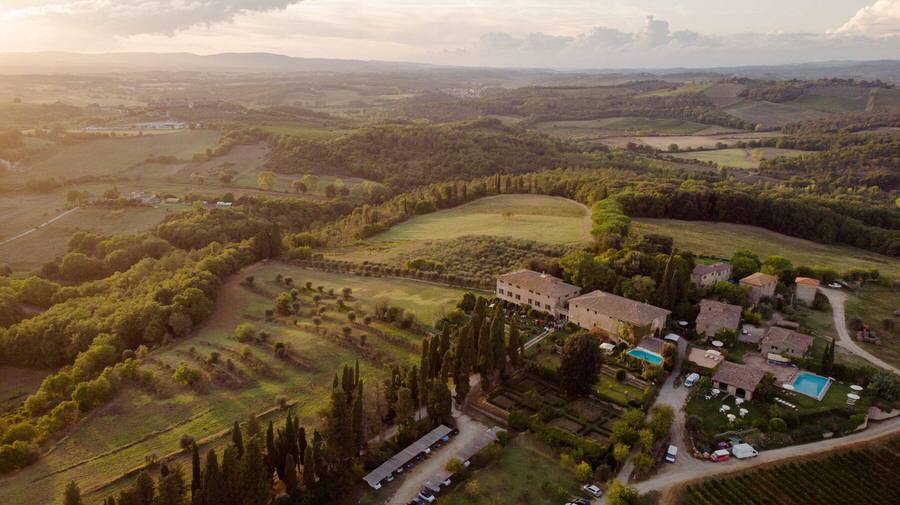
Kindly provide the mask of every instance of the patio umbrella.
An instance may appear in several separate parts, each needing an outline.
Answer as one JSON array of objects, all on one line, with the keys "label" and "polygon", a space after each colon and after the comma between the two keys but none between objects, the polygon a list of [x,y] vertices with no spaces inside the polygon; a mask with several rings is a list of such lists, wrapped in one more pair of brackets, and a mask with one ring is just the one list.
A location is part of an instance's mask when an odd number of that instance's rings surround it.
[{"label": "patio umbrella", "polygon": [[744,399],[740,398],[735,398],[735,404],[737,405],[741,405],[744,401]]},{"label": "patio umbrella", "polygon": [[730,410],[731,407],[727,405],[722,405],[721,408],[723,411],[727,411]]},{"label": "patio umbrella", "polygon": [[712,345],[717,348],[722,348],[724,345],[724,343],[720,341],[716,340],[714,340],[713,342],[712,340]]},{"label": "patio umbrella", "polygon": [[784,383],[783,385],[782,383],[782,388],[788,391],[794,391],[794,389],[795,389],[793,385],[788,383]]},{"label": "patio umbrella", "polygon": [[719,393],[722,392],[718,389],[715,388],[710,391],[715,395],[721,394]]},{"label": "patio umbrella", "polygon": [[727,417],[730,422],[733,422],[736,418],[737,417],[733,414],[728,414]]},{"label": "patio umbrella", "polygon": [[851,385],[850,388],[851,389],[858,392],[863,390],[863,387],[858,385]]},{"label": "patio umbrella", "polygon": [[859,400],[860,398],[860,396],[856,394],[852,393],[848,393],[847,396],[848,399],[853,400]]},{"label": "patio umbrella", "polygon": [[750,412],[748,411],[750,410],[743,408],[741,408],[739,411],[740,416],[743,417]]}]

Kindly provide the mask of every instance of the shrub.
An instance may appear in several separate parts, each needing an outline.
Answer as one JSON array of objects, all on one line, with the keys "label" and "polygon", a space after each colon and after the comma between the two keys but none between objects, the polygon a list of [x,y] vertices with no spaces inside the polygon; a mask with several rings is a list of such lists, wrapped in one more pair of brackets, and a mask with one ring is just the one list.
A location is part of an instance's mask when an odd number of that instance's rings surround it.
[{"label": "shrub", "polygon": [[619,368],[616,372],[615,377],[618,382],[622,382],[626,380],[627,376],[627,372],[623,369]]},{"label": "shrub", "polygon": [[179,443],[181,448],[186,450],[187,449],[191,447],[191,446],[194,442],[194,437],[191,436],[187,434],[183,434],[180,439]]},{"label": "shrub", "polygon": [[575,475],[577,479],[581,482],[586,483],[590,481],[593,475],[593,471],[590,465],[585,461],[583,461],[577,465],[575,469]]},{"label": "shrub", "polygon": [[242,323],[236,327],[234,332],[236,339],[240,342],[246,342],[250,341],[254,339],[256,335],[256,329],[254,325],[250,323]]},{"label": "shrub", "polygon": [[453,474],[457,474],[463,470],[463,466],[461,461],[457,458],[452,458],[445,464],[445,470]]},{"label": "shrub", "polygon": [[774,417],[769,420],[769,430],[773,432],[779,433],[783,432],[787,430],[787,423],[781,418]]}]

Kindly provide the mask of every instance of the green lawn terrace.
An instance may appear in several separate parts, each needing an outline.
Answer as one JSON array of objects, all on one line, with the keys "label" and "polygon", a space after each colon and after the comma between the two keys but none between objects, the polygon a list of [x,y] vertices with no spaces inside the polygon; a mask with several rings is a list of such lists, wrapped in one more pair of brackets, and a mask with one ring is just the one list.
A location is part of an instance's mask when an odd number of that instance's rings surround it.
[{"label": "green lawn terrace", "polygon": [[[389,364],[410,365],[419,361],[422,333],[414,328],[406,329],[375,318],[366,326],[363,314],[371,316],[379,297],[388,295],[392,302],[424,321],[435,316],[442,303],[455,305],[463,291],[413,281],[367,278],[309,271],[278,262],[256,264],[224,283],[214,315],[193,334],[141,356],[141,368],[155,373],[154,383],[147,387],[127,386],[111,401],[80,422],[41,459],[0,485],[0,503],[55,503],[70,480],[77,480],[91,505],[126,487],[134,476],[122,477],[152,461],[170,460],[170,465],[190,466],[189,453],[181,451],[180,438],[187,434],[201,443],[203,452],[214,447],[220,455],[234,420],[245,420],[250,413],[261,414],[261,423],[280,422],[286,411],[280,406],[283,401],[309,430],[316,425],[319,412],[327,403],[335,372],[359,359],[361,376],[368,385],[386,378]],[[274,308],[277,295],[292,288],[275,280],[279,274],[291,277],[299,295],[300,313],[266,318],[266,311]],[[235,327],[246,322],[269,336],[241,342],[235,337]],[[195,371],[199,378],[190,386],[176,381],[173,373],[183,364]],[[314,296],[321,297],[317,306],[326,308],[317,327],[313,320]],[[346,286],[353,290],[343,309],[337,305]],[[352,307],[359,316],[352,324],[347,316]],[[345,325],[352,329],[349,338],[342,333]],[[286,349],[281,356],[277,352],[280,343]],[[252,287],[245,279],[253,275]],[[312,281],[312,290],[304,286]]]},{"label": "green lawn terrace", "polygon": [[[558,451],[545,444],[535,435],[524,433],[514,438],[507,446],[498,451],[485,451],[489,457],[484,457],[487,467],[466,470],[460,479],[455,479],[450,489],[441,494],[439,500],[441,504],[460,505],[492,505],[500,503],[513,503],[535,505],[555,505],[564,503],[572,496],[586,497],[572,470],[561,465]],[[473,465],[477,468],[480,458],[475,458]]]},{"label": "green lawn terrace", "polygon": [[[736,436],[745,440],[758,449],[772,448],[818,440],[828,436],[846,434],[858,427],[872,402],[867,392],[858,393],[863,397],[853,405],[847,405],[847,394],[856,392],[846,383],[833,380],[821,401],[798,392],[775,387],[772,400],[765,401],[755,398],[750,401],[737,402],[735,397],[722,391],[717,395],[710,392],[710,388],[697,384],[685,408],[686,416],[697,416],[701,422],[699,431],[694,435],[694,447],[701,451],[710,451],[714,442]],[[780,433],[771,428],[771,418],[778,418],[786,421],[786,430]],[[728,414],[735,416],[733,421],[729,421]],[[742,417],[740,409],[745,409],[746,413]],[[792,406],[779,402],[776,398]]]}]

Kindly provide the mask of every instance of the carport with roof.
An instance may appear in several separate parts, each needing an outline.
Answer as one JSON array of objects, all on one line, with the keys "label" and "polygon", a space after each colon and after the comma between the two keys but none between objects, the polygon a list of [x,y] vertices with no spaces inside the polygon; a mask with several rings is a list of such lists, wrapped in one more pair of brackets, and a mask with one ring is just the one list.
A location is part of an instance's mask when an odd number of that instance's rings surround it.
[{"label": "carport with roof", "polygon": [[363,478],[373,489],[380,489],[382,482],[396,471],[412,460],[421,453],[423,453],[433,445],[440,440],[451,433],[452,429],[445,425],[440,425],[404,449],[382,464]]}]

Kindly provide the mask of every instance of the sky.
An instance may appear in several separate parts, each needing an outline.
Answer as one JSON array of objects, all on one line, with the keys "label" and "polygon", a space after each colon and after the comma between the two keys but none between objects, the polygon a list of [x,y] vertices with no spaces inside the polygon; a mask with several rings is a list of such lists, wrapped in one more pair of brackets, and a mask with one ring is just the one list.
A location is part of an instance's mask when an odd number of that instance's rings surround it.
[{"label": "sky", "polygon": [[131,51],[212,53],[229,52],[272,52],[291,56],[404,61],[477,66],[579,68],[702,67],[792,63],[808,61],[886,59],[900,59],[900,0],[349,0],[0,0],[0,52],[53,50],[97,53]]}]

